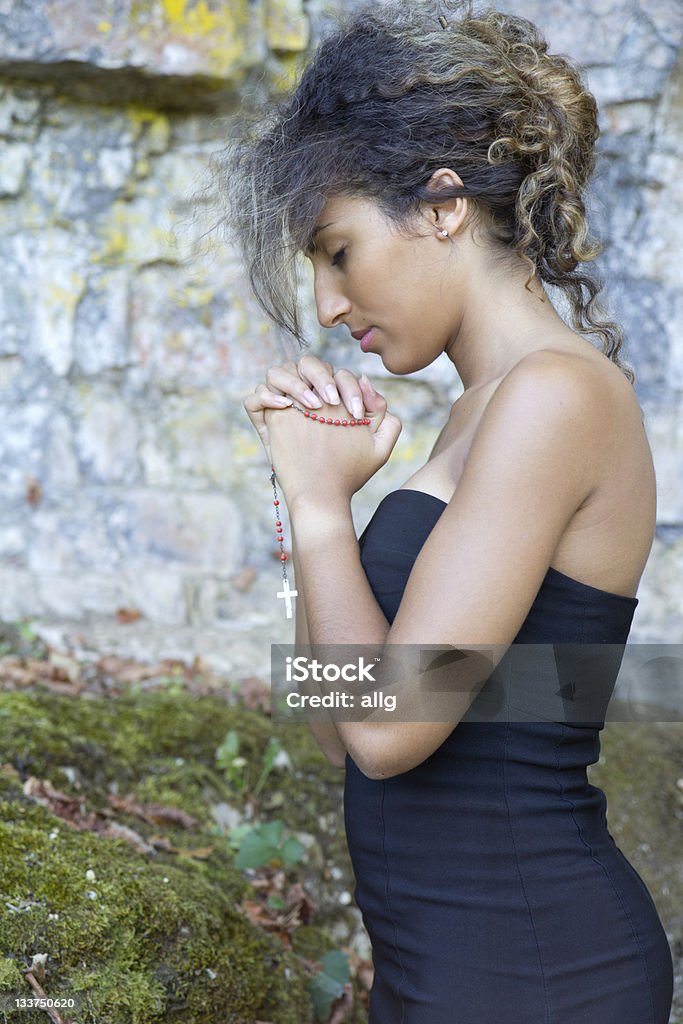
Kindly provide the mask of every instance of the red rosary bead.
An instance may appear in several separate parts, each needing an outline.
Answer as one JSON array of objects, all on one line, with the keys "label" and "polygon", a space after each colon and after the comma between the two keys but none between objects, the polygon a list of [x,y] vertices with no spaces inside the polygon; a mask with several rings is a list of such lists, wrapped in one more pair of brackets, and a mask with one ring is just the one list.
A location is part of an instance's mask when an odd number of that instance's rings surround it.
[{"label": "red rosary bead", "polygon": [[287,560],[287,555],[284,553],[283,552],[280,556],[280,560],[284,562],[285,561]]}]

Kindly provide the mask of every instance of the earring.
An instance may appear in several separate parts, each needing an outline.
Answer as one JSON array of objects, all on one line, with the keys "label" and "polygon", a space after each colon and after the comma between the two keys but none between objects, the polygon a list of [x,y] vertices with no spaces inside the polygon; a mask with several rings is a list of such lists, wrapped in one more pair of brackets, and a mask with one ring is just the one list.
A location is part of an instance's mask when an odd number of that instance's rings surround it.
[{"label": "earring", "polygon": [[450,235],[449,234],[448,230],[444,229],[441,229],[439,233],[440,233],[440,235],[444,237],[448,237]]}]

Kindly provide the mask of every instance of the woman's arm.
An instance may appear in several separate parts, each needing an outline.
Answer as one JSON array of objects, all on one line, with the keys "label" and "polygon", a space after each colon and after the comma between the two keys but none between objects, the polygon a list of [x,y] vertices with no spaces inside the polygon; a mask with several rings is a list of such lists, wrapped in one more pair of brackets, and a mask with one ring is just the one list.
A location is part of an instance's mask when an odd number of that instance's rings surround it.
[{"label": "woman's arm", "polygon": [[[340,739],[334,722],[329,718],[325,721],[309,716],[308,722],[318,745],[325,757],[335,767],[345,769],[346,748]],[[307,617],[306,613],[303,574],[300,570],[300,563],[297,552],[296,539],[294,529],[292,524],[292,558],[294,567],[295,583],[298,594],[295,604],[296,613],[295,624],[295,645],[310,645]]]},{"label": "woman's arm", "polygon": [[312,644],[378,644],[407,658],[413,650],[447,646],[469,654],[448,676],[447,706],[433,704],[433,688],[426,669],[410,660],[400,691],[400,714],[393,720],[338,721],[335,726],[352,760],[369,779],[387,779],[414,768],[431,755],[454,730],[520,630],[544,581],[554,553],[576,510],[594,490],[605,463],[599,439],[604,436],[609,414],[601,400],[603,383],[592,370],[569,366],[553,353],[531,353],[510,371],[486,406],[455,493],[427,537],[413,565],[397,611],[390,626],[376,600],[363,567],[350,510],[344,499],[321,502],[313,492],[292,503],[290,519],[298,531],[300,575],[305,581],[308,595],[308,629]]}]

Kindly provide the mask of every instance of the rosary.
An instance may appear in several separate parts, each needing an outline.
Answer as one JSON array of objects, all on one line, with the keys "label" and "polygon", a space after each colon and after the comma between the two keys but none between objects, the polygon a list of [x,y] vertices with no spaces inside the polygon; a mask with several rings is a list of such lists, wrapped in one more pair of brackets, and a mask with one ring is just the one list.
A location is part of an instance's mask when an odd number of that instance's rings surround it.
[{"label": "rosary", "polygon": [[[273,503],[275,511],[277,535],[277,540],[280,546],[280,558],[282,565],[282,572],[283,590],[277,593],[277,598],[285,601],[286,618],[292,619],[292,598],[299,596],[297,590],[291,589],[287,575],[286,563],[288,557],[284,550],[283,529],[279,508],[280,504],[276,487],[276,475],[275,468],[271,465],[272,472],[270,479],[273,489],[274,498]],[[328,425],[347,427],[353,427],[359,425],[370,425],[370,418],[345,420],[325,418],[293,404],[289,407],[295,409],[311,420]]]}]

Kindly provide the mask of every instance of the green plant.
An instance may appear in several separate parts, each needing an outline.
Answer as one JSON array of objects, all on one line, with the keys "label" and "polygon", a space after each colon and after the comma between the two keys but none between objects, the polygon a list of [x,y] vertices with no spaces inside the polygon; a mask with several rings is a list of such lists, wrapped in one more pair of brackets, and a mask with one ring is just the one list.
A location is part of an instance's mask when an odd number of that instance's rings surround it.
[{"label": "green plant", "polygon": [[284,823],[278,819],[271,822],[260,824],[242,833],[239,844],[239,848],[234,864],[240,869],[270,866],[278,867],[293,864],[302,859],[306,848],[294,837],[284,837]]},{"label": "green plant", "polygon": [[261,773],[252,791],[252,795],[256,795],[259,793],[273,769],[278,756],[282,748],[278,740],[274,737],[270,737],[266,746],[263,756]]},{"label": "green plant", "polygon": [[350,973],[348,960],[345,954],[339,950],[332,950],[321,958],[320,962],[324,969],[315,975],[309,983],[309,992],[313,1006],[316,1021],[324,1021],[328,1019],[332,1005],[343,994],[344,986],[350,979]]},{"label": "green plant", "polygon": [[32,642],[39,638],[37,634],[30,625],[28,621],[21,620],[16,623],[16,629],[23,639]]},{"label": "green plant", "polygon": [[262,789],[269,776],[276,766],[282,747],[276,738],[271,736],[268,741],[262,757],[260,774],[253,787],[249,786],[249,764],[246,758],[240,754],[240,741],[238,733],[233,729],[228,732],[223,742],[216,752],[216,764],[223,769],[227,782],[241,793],[249,792],[251,796],[256,796]]},{"label": "green plant", "polygon": [[223,742],[216,752],[215,756],[217,765],[223,769],[227,782],[240,792],[244,792],[246,788],[247,772],[247,762],[245,758],[239,756],[240,739],[236,730],[232,729],[227,733]]}]

